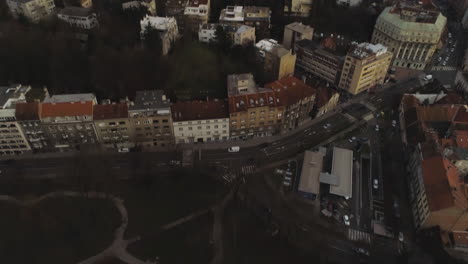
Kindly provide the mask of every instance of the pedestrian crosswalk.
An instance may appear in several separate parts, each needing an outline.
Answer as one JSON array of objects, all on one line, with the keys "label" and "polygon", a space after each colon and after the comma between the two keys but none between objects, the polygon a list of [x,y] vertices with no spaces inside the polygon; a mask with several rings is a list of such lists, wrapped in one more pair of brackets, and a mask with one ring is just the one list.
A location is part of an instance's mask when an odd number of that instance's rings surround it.
[{"label": "pedestrian crosswalk", "polygon": [[347,231],[347,236],[349,240],[354,241],[359,241],[371,244],[371,237],[369,233],[362,231],[350,228]]},{"label": "pedestrian crosswalk", "polygon": [[453,71],[457,70],[457,68],[453,66],[434,66],[432,69],[432,71]]},{"label": "pedestrian crosswalk", "polygon": [[249,165],[247,166],[242,166],[241,171],[243,176],[247,175],[254,174],[256,170],[255,166],[253,165]]}]

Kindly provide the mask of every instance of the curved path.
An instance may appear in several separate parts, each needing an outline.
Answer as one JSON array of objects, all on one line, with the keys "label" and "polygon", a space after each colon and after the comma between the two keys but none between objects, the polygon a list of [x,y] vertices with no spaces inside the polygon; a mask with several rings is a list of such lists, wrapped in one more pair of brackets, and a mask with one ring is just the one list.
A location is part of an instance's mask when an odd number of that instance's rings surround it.
[{"label": "curved path", "polygon": [[118,210],[121,216],[122,224],[114,231],[114,240],[110,246],[100,253],[78,263],[79,264],[92,264],[110,257],[114,257],[120,259],[120,260],[129,264],[150,264],[153,262],[143,261],[128,253],[127,248],[130,244],[140,240],[139,236],[129,240],[124,240],[124,234],[128,224],[128,212],[123,204],[123,200],[115,196],[103,193],[95,192],[91,192],[83,193],[71,191],[58,191],[49,193],[32,200],[25,201],[21,201],[11,196],[5,195],[0,195],[0,201],[8,202],[16,204],[16,205],[26,207],[35,205],[46,199],[62,197],[80,197],[96,199],[107,199],[111,201]]}]

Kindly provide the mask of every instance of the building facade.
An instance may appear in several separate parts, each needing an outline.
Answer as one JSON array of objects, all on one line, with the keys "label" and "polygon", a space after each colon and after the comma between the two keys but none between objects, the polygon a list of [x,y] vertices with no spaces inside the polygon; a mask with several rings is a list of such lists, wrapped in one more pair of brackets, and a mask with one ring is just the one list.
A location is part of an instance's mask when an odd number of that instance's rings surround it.
[{"label": "building facade", "polygon": [[57,16],[60,20],[64,21],[72,27],[90,30],[96,27],[99,25],[97,18],[96,13],[92,12],[91,9],[78,7],[65,7],[64,9],[60,10]]},{"label": "building facade", "polygon": [[176,143],[195,143],[212,142],[225,141],[229,139],[229,122],[228,103],[225,101],[216,100],[214,101],[202,101],[178,102],[171,105],[172,116],[173,120],[174,134]]},{"label": "building facade", "polygon": [[40,120],[40,115],[42,108],[42,104],[37,102],[32,103],[17,103],[15,116],[20,128],[22,131],[33,153],[43,153],[53,151],[52,145],[50,140]]},{"label": "building facade", "polygon": [[99,143],[107,149],[114,149],[131,148],[135,146],[132,141],[134,137],[133,128],[130,121],[128,111],[128,107],[127,103],[118,103],[116,104],[104,104],[94,105],[93,114],[93,119]]},{"label": "building facade", "polygon": [[265,39],[260,41],[255,45],[258,51],[259,57],[262,62],[264,66],[264,70],[268,81],[278,80],[289,75],[293,75],[296,61],[296,55],[290,50],[286,49],[275,40],[271,39]]},{"label": "building facade", "polygon": [[338,53],[336,49],[336,44],[330,44],[330,42],[334,42],[332,39],[323,41],[320,43],[306,39],[297,42],[294,48],[297,57],[296,64],[296,72],[300,75],[313,75],[322,79],[333,85],[338,85],[345,58],[345,54]]},{"label": "building facade", "polygon": [[122,8],[123,10],[134,9],[138,9],[143,7],[147,9],[148,13],[154,16],[156,15],[156,0],[129,0],[131,1],[124,0],[122,3]]},{"label": "building facade", "polygon": [[286,0],[285,3],[284,9],[284,13],[289,15],[290,16],[307,17],[310,15],[310,11],[312,7],[313,0]]},{"label": "building facade", "polygon": [[259,39],[268,38],[270,34],[270,29],[271,11],[268,7],[248,6],[228,6],[220,12],[219,23],[228,24],[242,24],[250,26],[255,28],[256,34],[256,38]]},{"label": "building facade", "polygon": [[458,71],[455,80],[455,89],[464,93],[467,93],[468,91],[468,72],[460,71]]},{"label": "building facade", "polygon": [[32,22],[37,23],[43,18],[53,13],[55,9],[55,5],[53,0],[6,0],[7,5],[13,17],[18,18],[19,16],[23,16]]},{"label": "building facade", "polygon": [[355,45],[348,53],[345,60],[339,83],[339,88],[345,90],[354,95],[366,91],[384,83],[386,75],[392,59],[392,53],[384,46],[380,44],[375,45],[368,43],[360,43],[362,44]]},{"label": "building facade", "polygon": [[136,146],[148,150],[154,150],[159,151],[173,149],[174,145],[173,124],[171,113],[170,102],[164,94],[162,90],[137,91],[134,102],[130,102],[129,109],[129,115],[131,124],[134,130],[134,141]]},{"label": "building facade", "polygon": [[173,17],[160,17],[150,16],[146,15],[140,22],[141,29],[140,34],[141,38],[144,39],[148,29],[151,28],[157,31],[161,40],[162,50],[162,55],[167,55],[175,42],[178,38],[179,33],[176,19]]},{"label": "building facade", "polygon": [[283,45],[286,49],[290,50],[290,49],[294,50],[295,43],[301,40],[305,39],[312,40],[313,36],[314,29],[311,27],[307,25],[305,25],[299,22],[295,22],[285,26],[283,37]]},{"label": "building facade", "polygon": [[318,84],[312,87],[316,87],[317,91],[316,101],[315,106],[316,111],[314,111],[315,113],[315,118],[319,117],[335,109],[339,102],[340,94],[336,91],[327,85],[320,83],[316,83]]},{"label": "building facade", "polygon": [[253,27],[242,25],[233,25],[225,24],[212,23],[200,25],[198,36],[199,41],[205,43],[210,43],[216,41],[216,31],[218,26],[221,26],[226,32],[230,38],[233,45],[242,45],[242,46],[251,44],[255,43],[255,28]]},{"label": "building facade", "polygon": [[185,20],[185,26],[190,28],[190,30],[196,32],[200,25],[208,23],[210,11],[210,0],[189,0],[185,6],[184,12]]},{"label": "building facade", "polygon": [[419,4],[411,5],[402,4],[392,7],[388,7],[384,9],[378,18],[375,26],[372,38],[372,43],[376,44],[380,43],[388,47],[389,51],[394,54],[392,66],[423,70],[430,61],[441,40],[442,33],[444,32],[447,20],[442,14],[433,7],[426,7]]}]

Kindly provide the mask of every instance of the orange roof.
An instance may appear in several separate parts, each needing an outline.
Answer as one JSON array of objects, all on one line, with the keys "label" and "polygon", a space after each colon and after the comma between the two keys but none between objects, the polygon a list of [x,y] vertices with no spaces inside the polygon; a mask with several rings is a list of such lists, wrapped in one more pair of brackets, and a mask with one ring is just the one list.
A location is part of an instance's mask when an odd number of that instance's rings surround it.
[{"label": "orange roof", "polygon": [[334,51],[336,50],[337,45],[335,41],[332,37],[325,37],[320,43],[320,45],[327,49]]},{"label": "orange roof", "polygon": [[457,178],[458,174],[457,169],[446,159],[438,155],[422,160],[422,171],[426,193],[427,198],[430,211],[438,211],[450,207],[454,205],[454,199],[451,192],[451,188],[449,183],[449,179]]},{"label": "orange roof", "polygon": [[50,103],[42,103],[41,119],[49,117],[55,117],[76,116],[85,116],[83,115],[92,116],[93,114],[93,101],[87,101],[85,102],[72,102]]},{"label": "orange roof", "polygon": [[458,147],[464,148],[468,148],[468,131],[464,130],[455,130],[454,133],[456,139],[456,143]]},{"label": "orange roof", "polygon": [[16,108],[15,115],[17,120],[39,120],[41,108],[41,104],[37,103],[18,103],[16,104]]},{"label": "orange roof", "polygon": [[225,101],[193,101],[189,102],[178,102],[171,105],[171,110],[174,122],[180,121],[201,120],[215,119],[224,118],[229,118],[228,107],[228,103]]},{"label": "orange roof", "polygon": [[453,231],[453,236],[454,244],[457,245],[463,245],[468,246],[468,232],[466,231]]},{"label": "orange roof", "polygon": [[468,108],[465,104],[465,106],[459,108],[459,110],[456,115],[454,119],[454,122],[457,123],[468,123]]},{"label": "orange roof", "polygon": [[281,79],[265,85],[265,88],[273,89],[276,94],[276,97],[284,104],[288,106],[293,105],[299,102],[304,98],[312,96],[316,94],[316,90],[302,81],[292,76],[288,76]]},{"label": "orange roof", "polygon": [[433,105],[429,106],[423,106],[417,107],[417,112],[419,121],[432,122],[451,122],[456,114],[457,114],[459,107],[460,106],[448,105]]},{"label": "orange roof", "polygon": [[93,118],[94,120],[111,119],[115,119],[128,118],[128,105],[125,103],[120,103],[118,104],[94,105]]},{"label": "orange roof", "polygon": [[407,109],[415,107],[419,105],[419,102],[417,98],[411,94],[404,94],[402,98],[401,104],[404,110],[406,111]]}]

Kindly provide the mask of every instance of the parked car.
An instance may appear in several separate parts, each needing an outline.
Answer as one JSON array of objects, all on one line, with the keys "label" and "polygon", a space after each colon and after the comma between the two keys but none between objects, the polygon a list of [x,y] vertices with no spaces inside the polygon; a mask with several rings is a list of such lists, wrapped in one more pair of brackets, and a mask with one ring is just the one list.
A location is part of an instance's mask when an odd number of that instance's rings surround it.
[{"label": "parked car", "polygon": [[239,152],[240,151],[240,147],[238,146],[233,146],[228,148],[228,152]]},{"label": "parked car", "polygon": [[378,179],[374,179],[373,182],[373,187],[374,189],[378,189],[379,187],[379,183]]},{"label": "parked car", "polygon": [[378,132],[380,130],[379,125],[376,125],[375,127],[375,131]]},{"label": "parked car", "polygon": [[396,127],[397,123],[397,121],[396,120],[392,120],[392,126],[395,127]]},{"label": "parked car", "polygon": [[118,151],[120,153],[128,153],[130,151],[129,148],[124,148],[126,147],[122,148],[119,148]]},{"label": "parked car", "polygon": [[355,248],[354,250],[356,253],[361,254],[366,256],[370,256],[369,251],[363,248]]},{"label": "parked car", "polygon": [[350,226],[350,223],[348,215],[344,215],[343,217],[343,221],[346,226]]},{"label": "parked car", "polygon": [[398,238],[400,242],[404,242],[404,236],[402,232],[399,232]]},{"label": "parked car", "polygon": [[354,136],[350,138],[347,140],[351,143],[355,141],[356,141],[356,137]]}]

